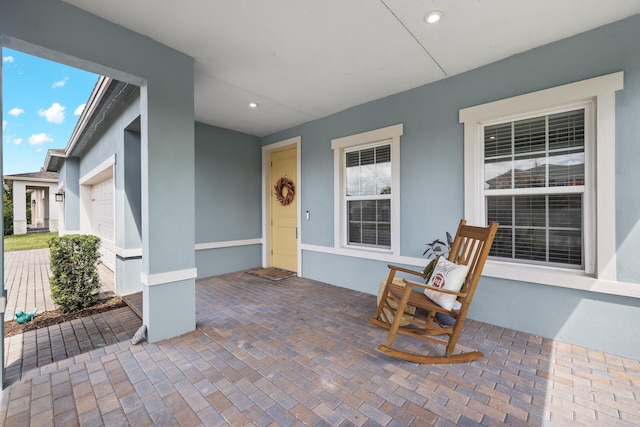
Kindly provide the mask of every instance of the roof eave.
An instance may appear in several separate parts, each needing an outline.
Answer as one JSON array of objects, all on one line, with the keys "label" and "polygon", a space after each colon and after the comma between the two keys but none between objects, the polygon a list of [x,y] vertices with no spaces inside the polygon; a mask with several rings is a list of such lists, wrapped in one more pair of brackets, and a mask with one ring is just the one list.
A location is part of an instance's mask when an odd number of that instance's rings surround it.
[{"label": "roof eave", "polygon": [[90,122],[102,99],[105,95],[113,79],[112,78],[100,75],[90,95],[86,105],[81,114],[72,133],[64,152],[65,157],[68,157],[82,137],[83,133]]},{"label": "roof eave", "polygon": [[47,152],[44,163],[43,170],[49,172],[59,172],[60,168],[61,168],[64,161],[67,157],[62,150],[53,149],[49,149]]}]

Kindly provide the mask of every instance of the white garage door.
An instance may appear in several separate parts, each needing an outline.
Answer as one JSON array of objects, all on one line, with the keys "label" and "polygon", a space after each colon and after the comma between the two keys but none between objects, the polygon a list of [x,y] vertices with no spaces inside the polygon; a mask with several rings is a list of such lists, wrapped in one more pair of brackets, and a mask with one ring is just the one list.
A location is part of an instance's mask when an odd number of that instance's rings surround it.
[{"label": "white garage door", "polygon": [[112,270],[115,269],[114,229],[113,179],[111,178],[91,186],[91,223],[94,234],[102,239],[101,251],[101,260],[105,266]]}]

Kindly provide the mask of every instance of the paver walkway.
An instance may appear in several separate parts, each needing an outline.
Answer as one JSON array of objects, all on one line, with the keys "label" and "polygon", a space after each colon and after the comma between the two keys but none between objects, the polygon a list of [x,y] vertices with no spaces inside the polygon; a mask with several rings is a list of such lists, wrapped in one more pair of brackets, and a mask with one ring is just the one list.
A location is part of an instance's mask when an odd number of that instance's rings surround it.
[{"label": "paver walkway", "polygon": [[[316,426],[535,425],[583,425],[640,426],[640,362],[479,322],[468,321],[461,336],[460,344],[483,351],[486,356],[474,362],[451,365],[422,365],[392,359],[374,350],[385,338],[387,332],[367,322],[375,307],[375,296],[295,277],[274,282],[240,272],[196,281],[197,331],[154,344],[115,344],[29,371],[28,376],[6,388],[0,403],[0,426],[42,425],[81,426],[105,425],[162,426]],[[416,343],[402,336],[396,343],[411,349]]]},{"label": "paver walkway", "polygon": [[55,310],[55,305],[51,299],[50,292],[49,278],[51,274],[49,260],[49,249],[36,249],[32,250],[5,252],[4,257],[4,285],[7,292],[7,305],[4,317],[5,321],[14,320],[16,311],[28,311],[35,307],[41,312]]},{"label": "paver walkway", "polygon": [[[49,255],[49,248],[8,252],[4,253],[4,285],[7,292],[7,305],[4,317],[4,321],[15,320],[15,313],[21,310],[28,311],[37,306],[39,312],[55,310],[56,306],[51,298],[49,279],[51,275]],[[102,287],[101,291],[104,296],[113,295],[115,290],[113,273],[100,263],[98,269],[100,275]]]},{"label": "paver walkway", "polygon": [[[59,361],[75,357],[99,348],[129,340],[141,325],[142,321],[130,308],[126,307],[5,338],[5,384],[11,384],[29,375],[34,369]],[[39,309],[38,313],[56,309],[55,305],[51,299],[49,278],[51,274],[49,260],[49,249],[35,249],[37,250],[18,251],[5,253],[5,286],[8,292],[5,321],[15,319],[15,312],[19,310],[30,310],[33,306]],[[114,292],[114,274],[100,263],[98,269],[101,281],[101,297],[111,296]]]},{"label": "paver walkway", "polygon": [[31,371],[58,361],[62,361],[100,348],[130,340],[142,324],[141,319],[128,307],[123,307],[105,312],[12,336],[5,339],[5,384],[12,384],[21,379],[29,377]]}]

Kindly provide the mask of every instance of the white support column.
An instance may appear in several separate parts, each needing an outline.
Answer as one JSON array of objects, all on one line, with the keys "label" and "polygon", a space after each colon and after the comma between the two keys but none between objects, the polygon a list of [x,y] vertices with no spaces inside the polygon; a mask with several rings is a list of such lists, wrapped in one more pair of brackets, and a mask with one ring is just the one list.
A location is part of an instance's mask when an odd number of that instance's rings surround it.
[{"label": "white support column", "polygon": [[27,234],[26,200],[26,187],[25,183],[18,181],[13,181],[13,231],[14,235]]},{"label": "white support column", "polygon": [[50,232],[57,232],[59,228],[59,219],[60,207],[57,205],[62,202],[55,202],[55,194],[57,191],[58,184],[57,183],[53,184],[50,184],[48,188],[48,196],[47,200],[48,206],[48,212],[49,222],[48,226]]}]

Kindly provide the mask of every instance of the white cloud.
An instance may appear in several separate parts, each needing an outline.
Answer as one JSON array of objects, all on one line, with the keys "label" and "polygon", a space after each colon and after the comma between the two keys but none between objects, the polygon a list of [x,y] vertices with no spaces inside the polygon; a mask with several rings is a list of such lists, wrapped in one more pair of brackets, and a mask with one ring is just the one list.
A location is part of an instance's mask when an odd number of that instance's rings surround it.
[{"label": "white cloud", "polygon": [[16,107],[14,107],[7,113],[16,117],[17,117],[25,112],[23,109]]},{"label": "white cloud", "polygon": [[2,57],[3,64],[4,63],[13,63],[14,61],[14,60],[13,56],[4,56],[6,57]]},{"label": "white cloud", "polygon": [[2,126],[3,131],[6,127],[8,123],[6,120],[3,120],[2,125]]},{"label": "white cloud", "polygon": [[51,136],[44,133],[39,133],[41,134],[34,134],[32,135],[28,138],[29,144],[34,145],[41,145],[48,142],[52,142],[54,140]]},{"label": "white cloud", "polygon": [[65,86],[66,82],[70,79],[67,77],[65,77],[65,78],[59,81],[57,81],[52,84],[52,88],[59,88]]},{"label": "white cloud", "polygon": [[41,117],[45,117],[48,122],[59,124],[63,122],[65,117],[64,111],[66,107],[62,106],[58,103],[54,103],[47,109],[40,109],[38,113]]},{"label": "white cloud", "polygon": [[23,141],[22,138],[14,138],[12,141],[12,143],[16,145],[20,145],[22,142]]},{"label": "white cloud", "polygon": [[82,103],[84,104],[80,104],[74,111],[74,115],[78,116],[81,115],[86,105],[86,103]]},{"label": "white cloud", "polygon": [[42,148],[38,148],[37,150],[36,148],[36,152],[42,152]]}]

